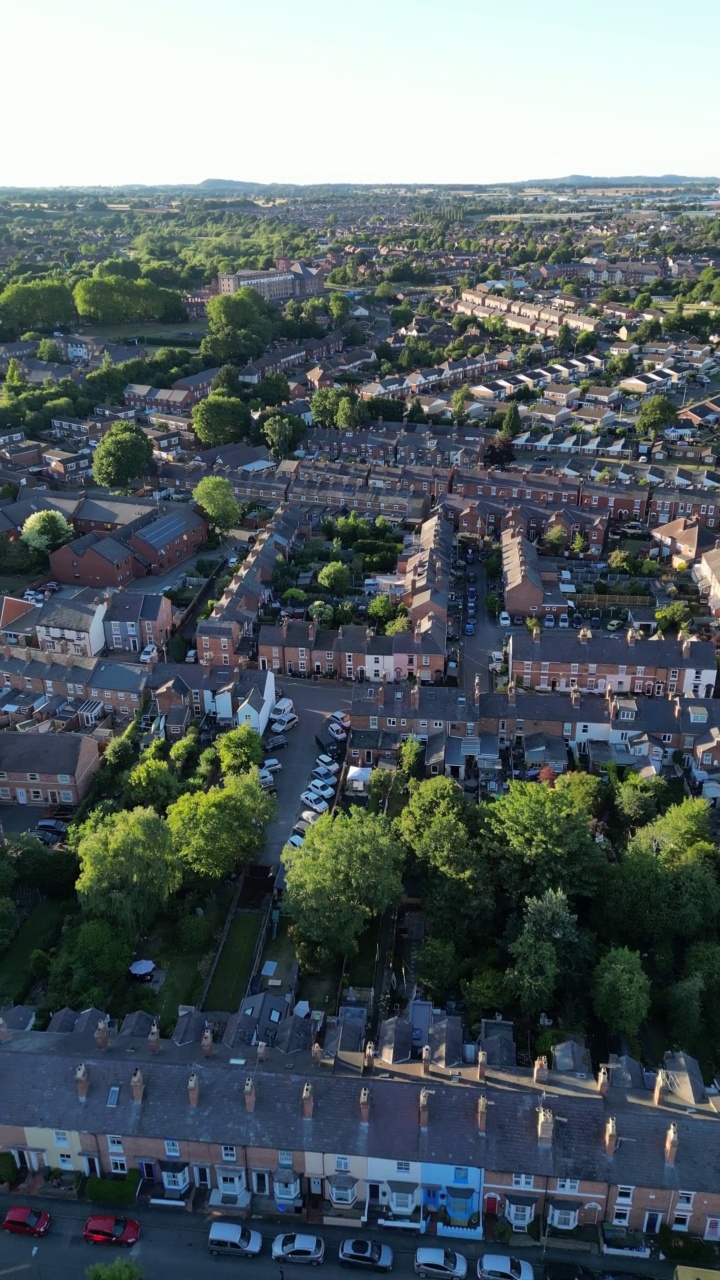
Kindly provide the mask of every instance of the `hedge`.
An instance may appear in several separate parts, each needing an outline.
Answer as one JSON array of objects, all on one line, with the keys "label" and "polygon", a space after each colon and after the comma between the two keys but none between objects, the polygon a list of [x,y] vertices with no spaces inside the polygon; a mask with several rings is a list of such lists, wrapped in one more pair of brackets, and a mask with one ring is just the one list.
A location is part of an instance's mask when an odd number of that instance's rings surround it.
[{"label": "hedge", "polygon": [[673,1231],[669,1224],[662,1224],[658,1233],[658,1243],[662,1252],[668,1260],[678,1265],[689,1264],[700,1266],[717,1263],[718,1257],[717,1249],[712,1243],[690,1235]]},{"label": "hedge", "polygon": [[85,1194],[88,1199],[106,1204],[134,1205],[141,1180],[141,1174],[139,1169],[131,1169],[124,1177],[115,1179],[92,1176],[87,1179]]}]

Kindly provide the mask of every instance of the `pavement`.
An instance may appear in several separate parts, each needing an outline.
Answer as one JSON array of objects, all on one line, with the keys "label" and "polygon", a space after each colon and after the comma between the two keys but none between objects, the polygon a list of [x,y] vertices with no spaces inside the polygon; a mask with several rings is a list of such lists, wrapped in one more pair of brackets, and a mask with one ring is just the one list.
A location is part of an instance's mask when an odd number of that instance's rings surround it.
[{"label": "pavement", "polygon": [[[0,1275],[25,1275],[31,1280],[85,1280],[88,1266],[98,1263],[108,1264],[118,1256],[111,1250],[84,1242],[81,1229],[93,1206],[82,1202],[62,1202],[32,1196],[32,1206],[49,1210],[53,1220],[48,1236],[40,1241],[6,1234],[1,1245]],[[173,1280],[190,1280],[234,1272],[230,1261],[211,1257],[206,1249],[209,1217],[199,1213],[192,1215],[180,1209],[142,1209],[130,1215],[140,1221],[142,1233],[139,1243],[121,1257],[136,1264],[145,1278],[173,1275]],[[605,1257],[578,1251],[517,1247],[513,1242],[512,1254],[530,1262],[539,1278],[544,1261],[575,1262],[596,1271],[620,1271],[655,1280],[671,1280],[674,1265],[666,1262]],[[284,1227],[321,1235],[327,1248],[321,1274],[335,1280],[345,1274],[337,1262],[337,1246],[349,1233],[347,1228],[306,1226],[295,1222],[264,1222],[250,1219],[248,1225],[261,1231],[264,1239],[262,1254],[240,1270],[249,1279],[268,1277],[280,1280],[281,1269],[270,1257],[271,1241]],[[405,1231],[376,1229],[366,1233],[392,1246],[395,1257],[394,1274],[409,1278],[414,1274],[413,1261],[417,1246],[455,1248],[468,1259],[468,1277],[476,1274],[476,1259],[497,1247],[491,1242],[461,1240],[454,1242]],[[285,1264],[285,1280],[295,1272],[294,1266]],[[5,1203],[17,1203],[18,1197],[11,1197]],[[507,1255],[508,1250],[500,1248],[496,1251]]]},{"label": "pavement", "polygon": [[340,682],[322,683],[280,675],[279,680],[285,697],[292,699],[299,719],[299,725],[287,733],[288,746],[275,754],[283,768],[274,775],[277,787],[277,813],[267,832],[266,844],[260,863],[269,866],[279,864],[282,850],[303,807],[299,797],[307,785],[320,749],[315,740],[328,714],[336,710],[350,711],[352,686]]}]

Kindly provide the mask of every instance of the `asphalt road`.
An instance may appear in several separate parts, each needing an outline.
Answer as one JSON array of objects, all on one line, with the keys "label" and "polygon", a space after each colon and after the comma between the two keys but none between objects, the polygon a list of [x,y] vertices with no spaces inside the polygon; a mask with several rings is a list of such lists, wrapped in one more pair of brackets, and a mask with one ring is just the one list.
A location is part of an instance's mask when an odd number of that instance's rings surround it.
[{"label": "asphalt road", "polygon": [[[3,1234],[0,1244],[0,1277],[14,1275],[32,1280],[86,1280],[87,1267],[97,1263],[108,1264],[118,1257],[135,1262],[146,1280],[169,1276],[176,1280],[230,1276],[236,1271],[248,1280],[280,1280],[280,1266],[270,1256],[272,1238],[283,1228],[278,1224],[249,1221],[250,1227],[260,1230],[264,1240],[262,1254],[254,1260],[234,1260],[212,1257],[207,1250],[208,1222],[200,1215],[191,1216],[181,1210],[152,1210],[136,1212],[143,1231],[139,1243],[128,1251],[87,1244],[82,1237],[82,1227],[90,1207],[77,1203],[61,1204],[47,1201],[41,1206],[49,1209],[53,1219],[49,1235],[41,1241]],[[543,1261],[577,1262],[593,1270],[628,1270],[640,1277],[669,1279],[673,1264],[639,1260],[601,1259],[595,1254],[513,1247],[513,1253],[530,1261],[540,1278]],[[407,1232],[377,1230],[366,1233],[392,1246],[395,1255],[393,1274],[409,1278],[414,1275],[414,1253],[419,1244],[432,1247],[443,1242]],[[350,1232],[339,1228],[306,1228],[297,1223],[294,1228],[323,1236],[327,1252],[320,1273],[329,1280],[337,1280],[348,1273],[337,1262],[338,1242]],[[456,1247],[468,1260],[468,1279],[476,1275],[476,1258],[496,1247],[488,1242],[460,1241],[446,1243],[449,1248]],[[285,1280],[308,1273],[303,1268],[285,1263]]]},{"label": "asphalt road", "polygon": [[288,746],[276,754],[283,768],[274,775],[277,787],[277,814],[268,829],[265,849],[260,861],[265,865],[279,864],[281,852],[303,807],[299,797],[307,784],[320,749],[315,739],[329,713],[336,710],[350,711],[352,686],[338,682],[328,685],[281,675],[279,679],[285,697],[292,698],[300,724],[287,733]]}]

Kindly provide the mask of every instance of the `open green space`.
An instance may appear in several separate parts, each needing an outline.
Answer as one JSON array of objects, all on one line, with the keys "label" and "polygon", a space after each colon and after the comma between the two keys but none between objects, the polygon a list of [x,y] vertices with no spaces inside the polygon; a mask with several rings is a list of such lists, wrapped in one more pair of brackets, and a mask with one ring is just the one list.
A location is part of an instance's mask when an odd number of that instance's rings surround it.
[{"label": "open green space", "polygon": [[212,1010],[235,1011],[243,998],[250,976],[250,970],[262,921],[261,913],[240,912],[233,919],[205,1001],[205,1006]]},{"label": "open green space", "polygon": [[92,325],[84,325],[82,332],[88,336],[110,338],[119,342],[144,341],[152,342],[161,341],[172,345],[173,338],[185,340],[203,336],[207,331],[207,321],[201,319],[194,321],[188,321],[175,324],[167,322],[146,322],[141,325],[136,323]]},{"label": "open green space", "polygon": [[45,950],[53,944],[59,932],[67,906],[61,902],[49,899],[40,902],[34,907],[5,953],[0,958],[0,1004],[12,1003],[28,975],[32,951]]}]

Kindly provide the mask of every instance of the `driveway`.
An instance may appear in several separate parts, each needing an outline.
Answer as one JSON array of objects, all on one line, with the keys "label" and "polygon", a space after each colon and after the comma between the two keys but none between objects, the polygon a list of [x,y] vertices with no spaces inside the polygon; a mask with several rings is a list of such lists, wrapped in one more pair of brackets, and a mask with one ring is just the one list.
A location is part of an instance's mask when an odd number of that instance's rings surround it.
[{"label": "driveway", "polygon": [[281,852],[303,807],[299,798],[307,784],[320,749],[315,740],[327,715],[334,710],[350,711],[352,686],[337,682],[330,686],[280,675],[279,680],[285,696],[292,699],[299,719],[299,725],[287,734],[288,746],[276,754],[283,768],[275,776],[277,787],[277,814],[268,829],[265,849],[260,861],[267,866],[279,864]]}]

